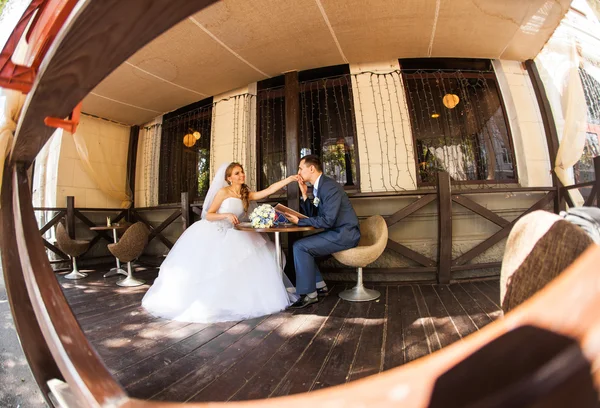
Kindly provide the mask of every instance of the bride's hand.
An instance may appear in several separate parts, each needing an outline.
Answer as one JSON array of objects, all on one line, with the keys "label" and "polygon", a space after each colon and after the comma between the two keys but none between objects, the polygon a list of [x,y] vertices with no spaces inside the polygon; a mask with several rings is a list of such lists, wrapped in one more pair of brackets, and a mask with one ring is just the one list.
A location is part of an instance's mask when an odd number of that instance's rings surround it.
[{"label": "bride's hand", "polygon": [[227,220],[233,224],[234,226],[240,223],[236,215],[231,213],[226,213],[228,214],[225,214]]},{"label": "bride's hand", "polygon": [[295,174],[290,176],[289,176],[285,179],[287,183],[288,184],[293,182],[298,181],[299,176]]}]

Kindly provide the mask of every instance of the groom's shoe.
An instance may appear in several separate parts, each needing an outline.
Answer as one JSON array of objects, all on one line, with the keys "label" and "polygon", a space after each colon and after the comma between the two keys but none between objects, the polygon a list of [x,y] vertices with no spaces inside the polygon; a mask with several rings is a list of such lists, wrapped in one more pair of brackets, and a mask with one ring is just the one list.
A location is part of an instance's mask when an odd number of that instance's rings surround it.
[{"label": "groom's shoe", "polygon": [[318,297],[319,296],[327,296],[329,292],[329,290],[327,286],[324,286],[324,287],[316,289]]},{"label": "groom's shoe", "polygon": [[288,307],[288,309],[299,309],[304,308],[319,301],[317,297],[312,298],[306,295],[301,295],[301,296],[298,300]]}]

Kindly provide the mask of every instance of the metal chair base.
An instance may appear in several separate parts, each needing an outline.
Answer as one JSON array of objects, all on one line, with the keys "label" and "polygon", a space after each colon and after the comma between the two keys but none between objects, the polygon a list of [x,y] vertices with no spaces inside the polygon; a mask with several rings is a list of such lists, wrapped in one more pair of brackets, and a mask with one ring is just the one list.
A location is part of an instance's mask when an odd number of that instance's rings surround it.
[{"label": "metal chair base", "polygon": [[115,276],[120,274],[126,276],[128,275],[126,271],[120,268],[112,268],[111,270],[103,275],[104,278]]},{"label": "metal chair base", "polygon": [[73,266],[73,270],[68,274],[63,277],[66,279],[75,280],[84,278],[88,276],[88,274],[86,273],[79,272],[76,261],[76,257],[73,257],[72,260]]},{"label": "metal chair base", "polygon": [[132,273],[131,262],[127,262],[128,272],[127,277],[121,280],[116,282],[119,286],[127,287],[131,287],[143,285],[146,281],[134,278],[133,279]]},{"label": "metal chair base", "polygon": [[339,297],[344,300],[354,302],[359,302],[370,301],[375,300],[380,297],[380,292],[375,290],[365,288],[364,286],[355,286],[354,288],[344,291],[339,294]]},{"label": "metal chair base", "polygon": [[74,270],[68,274],[63,277],[66,279],[74,280],[78,279],[81,279],[87,277],[88,275],[87,273],[83,273],[76,270]]},{"label": "metal chair base", "polygon": [[365,288],[363,284],[362,273],[362,268],[360,267],[356,269],[358,273],[357,280],[357,284],[354,288],[344,291],[339,294],[339,297],[344,300],[354,302],[359,302],[370,301],[375,300],[380,297],[380,292],[375,290]]}]

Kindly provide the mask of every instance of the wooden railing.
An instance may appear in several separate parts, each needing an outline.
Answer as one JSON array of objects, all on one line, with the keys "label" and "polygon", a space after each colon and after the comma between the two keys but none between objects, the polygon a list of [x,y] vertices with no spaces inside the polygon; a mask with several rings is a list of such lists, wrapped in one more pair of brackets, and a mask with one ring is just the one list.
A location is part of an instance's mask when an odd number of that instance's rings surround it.
[{"label": "wooden railing", "polygon": [[592,187],[589,196],[585,200],[583,206],[594,206],[600,208],[600,156],[598,156],[593,159],[594,164],[594,168],[595,180],[590,182],[580,183],[568,186],[564,186],[560,188],[561,195],[566,201],[568,205],[572,208],[576,206],[573,202],[569,194],[569,190],[579,190],[583,188],[587,188]]},{"label": "wooden railing", "polygon": [[[365,193],[355,194],[351,196],[353,200],[386,197],[404,198],[411,197],[417,197],[413,202],[399,209],[394,213],[385,217],[388,228],[392,227],[415,213],[427,205],[437,201],[438,229],[438,253],[436,259],[425,256],[390,238],[386,248],[415,262],[418,266],[391,268],[365,268],[365,272],[400,273],[419,273],[428,274],[435,273],[437,283],[448,283],[452,278],[452,272],[500,267],[501,262],[476,263],[470,263],[474,258],[483,253],[502,240],[507,237],[515,223],[523,216],[533,211],[546,208],[550,204],[557,199],[556,188],[552,187],[464,189],[453,188],[448,173],[442,172],[438,174],[438,184],[436,189],[420,190],[384,194],[378,193]],[[452,257],[453,238],[452,227],[453,212],[451,207],[454,202],[497,225],[502,228],[465,253],[455,258]],[[469,195],[497,194],[498,193],[545,193],[542,197],[511,222],[471,199]]]},{"label": "wooden railing", "polygon": [[[433,259],[409,248],[405,245],[389,237],[387,249],[416,263],[418,266],[383,268],[365,268],[366,273],[373,272],[390,274],[397,273],[422,273],[424,277],[420,281],[432,280],[427,277],[434,273],[438,283],[449,283],[453,278],[452,272],[493,268],[500,268],[501,262],[472,263],[471,261],[508,236],[515,223],[523,216],[533,211],[545,208],[558,199],[555,187],[465,189],[452,188],[448,173],[439,173],[437,188],[391,193],[357,193],[350,196],[352,200],[387,198],[403,199],[417,197],[413,202],[399,209],[391,215],[385,216],[388,228],[395,226],[431,203],[437,202],[438,224],[437,257]],[[164,230],[181,216],[183,230],[189,227],[201,215],[202,205],[190,203],[188,193],[182,193],[180,203],[176,204],[130,209],[130,217],[132,221],[138,220],[146,224],[151,231],[150,239],[158,238],[168,249],[172,248],[173,242],[162,234]],[[454,242],[452,231],[452,203],[456,203],[483,218],[502,228],[462,255],[452,259],[452,249]],[[544,195],[513,220],[507,220],[474,201],[469,195],[499,194],[497,193],[544,193]],[[152,212],[167,212],[171,213],[157,226],[153,226],[145,214]],[[345,267],[333,269],[325,267],[325,271],[346,271]]]},{"label": "wooden railing", "polygon": [[[127,209],[105,208],[76,208],[75,197],[69,195],[66,199],[66,207],[32,207],[35,212],[53,213],[52,218],[45,223],[39,231],[44,245],[49,250],[57,255],[59,259],[50,261],[50,263],[69,262],[69,256],[47,240],[44,236],[46,232],[58,224],[61,220],[65,221],[67,232],[72,239],[76,238],[75,230],[76,220],[79,219],[82,223],[88,227],[93,227],[97,225],[88,217],[83,213],[88,212],[117,214],[111,217],[111,221],[116,223],[125,218],[129,218],[129,212]],[[91,259],[95,257],[86,256],[92,249],[102,239],[108,243],[113,243],[113,238],[104,231],[92,231],[96,234],[92,239],[85,253],[81,255],[81,259]]]}]

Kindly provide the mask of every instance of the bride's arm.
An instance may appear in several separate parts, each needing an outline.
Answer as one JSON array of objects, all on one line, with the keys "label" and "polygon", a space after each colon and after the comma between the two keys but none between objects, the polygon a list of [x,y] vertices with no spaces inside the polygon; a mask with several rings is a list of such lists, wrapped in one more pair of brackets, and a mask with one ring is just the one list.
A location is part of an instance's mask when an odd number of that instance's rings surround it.
[{"label": "bride's arm", "polygon": [[269,196],[273,194],[285,186],[289,184],[294,181],[297,181],[298,177],[297,175],[292,175],[271,185],[265,189],[260,191],[254,192],[249,192],[249,200],[253,201],[262,199]]},{"label": "bride's arm", "polygon": [[230,213],[226,213],[218,214],[217,211],[220,207],[223,201],[227,196],[224,190],[219,190],[214,199],[210,207],[207,211],[206,220],[211,221],[228,220],[235,225],[239,223],[239,221],[235,215]]}]

